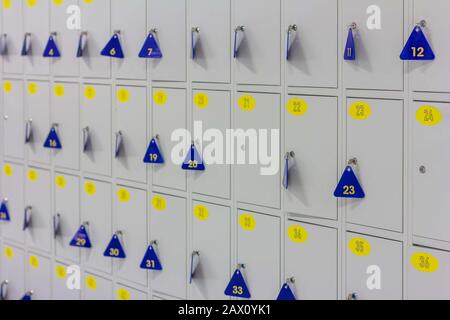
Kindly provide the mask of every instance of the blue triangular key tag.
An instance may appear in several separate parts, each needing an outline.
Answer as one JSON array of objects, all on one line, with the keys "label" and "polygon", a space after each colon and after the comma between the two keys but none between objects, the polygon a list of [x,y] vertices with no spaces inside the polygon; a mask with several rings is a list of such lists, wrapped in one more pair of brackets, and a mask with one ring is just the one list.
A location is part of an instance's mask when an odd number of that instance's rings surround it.
[{"label": "blue triangular key tag", "polygon": [[203,171],[205,170],[205,166],[201,157],[194,143],[193,142],[183,163],[182,168],[183,170],[198,171]]},{"label": "blue triangular key tag", "polygon": [[194,278],[200,264],[200,254],[198,251],[194,251],[191,255],[190,272],[189,276],[190,274],[189,283],[191,284]]},{"label": "blue triangular key tag", "polygon": [[285,190],[288,190],[289,186],[289,161],[293,154],[293,152],[289,153],[288,152],[285,156],[285,164],[283,177],[283,181],[282,183]]},{"label": "blue triangular key tag", "polygon": [[44,148],[53,149],[62,149],[62,145],[57,132],[56,127],[57,126],[53,126],[50,131],[46,139],[44,144]]},{"label": "blue triangular key tag", "polygon": [[351,166],[347,166],[337,187],[333,195],[338,198],[351,198],[360,199],[365,198],[365,194],[356,176],[352,167]]},{"label": "blue triangular key tag", "polygon": [[153,164],[164,164],[164,159],[161,152],[156,138],[152,138],[145,155],[144,160],[143,158],[144,163]]},{"label": "blue triangular key tag", "polygon": [[25,56],[29,55],[31,48],[31,33],[25,33],[23,43],[22,42],[21,56]]},{"label": "blue triangular key tag", "polygon": [[74,247],[83,248],[92,248],[92,244],[91,243],[90,238],[85,225],[84,224],[80,226],[80,227],[72,239],[70,243],[70,246]]},{"label": "blue triangular key tag", "polygon": [[32,294],[33,294],[31,291],[26,293],[25,294],[21,299],[23,301],[31,301],[32,299]]},{"label": "blue triangular key tag", "polygon": [[160,261],[157,253],[155,248],[153,244],[151,244],[148,248],[144,257],[140,265],[140,268],[143,269],[149,270],[162,271],[163,269],[162,265]]},{"label": "blue triangular key tag", "polygon": [[155,32],[151,31],[148,35],[141,50],[138,57],[142,58],[159,59],[163,57],[162,52],[158,43]]},{"label": "blue triangular key tag", "polygon": [[80,35],[77,48],[77,52],[76,57],[79,58],[83,57],[84,53],[87,43],[87,32],[82,32]]},{"label": "blue triangular key tag", "polygon": [[237,269],[234,273],[227,287],[224,292],[226,296],[242,298],[247,298],[248,300],[251,296],[241,270],[242,269]]},{"label": "blue triangular key tag", "polygon": [[57,58],[61,57],[61,55],[55,40],[54,35],[50,35],[46,46],[43,53],[43,57],[48,58]]},{"label": "blue triangular key tag", "polygon": [[435,55],[421,27],[418,24],[413,30],[400,56],[401,60],[435,60]]},{"label": "blue triangular key tag", "polygon": [[288,283],[284,283],[282,287],[277,298],[277,300],[297,300],[289,284]]},{"label": "blue triangular key tag", "polygon": [[10,216],[8,207],[7,203],[7,199],[5,199],[1,202],[0,209],[0,221],[10,221]]},{"label": "blue triangular key tag", "polygon": [[291,49],[293,45],[296,38],[297,31],[298,29],[297,25],[290,25],[288,28],[286,40],[286,60],[289,60],[290,58]]},{"label": "blue triangular key tag", "polygon": [[353,31],[353,27],[350,27],[348,33],[347,41],[346,43],[344,55],[344,60],[348,60],[351,61],[356,60],[356,50],[354,36]]},{"label": "blue triangular key tag", "polygon": [[114,58],[123,59],[124,55],[122,47],[120,42],[119,33],[114,33],[114,34],[106,45],[101,52],[101,55],[104,56]]},{"label": "blue triangular key tag", "polygon": [[119,236],[120,232],[113,235],[113,236],[105,251],[104,252],[104,256],[107,257],[122,259],[126,259],[126,255],[122,245],[120,241]]},{"label": "blue triangular key tag", "polygon": [[196,59],[197,53],[197,46],[199,42],[200,36],[200,30],[198,27],[194,27],[191,31],[191,57],[194,61]]}]

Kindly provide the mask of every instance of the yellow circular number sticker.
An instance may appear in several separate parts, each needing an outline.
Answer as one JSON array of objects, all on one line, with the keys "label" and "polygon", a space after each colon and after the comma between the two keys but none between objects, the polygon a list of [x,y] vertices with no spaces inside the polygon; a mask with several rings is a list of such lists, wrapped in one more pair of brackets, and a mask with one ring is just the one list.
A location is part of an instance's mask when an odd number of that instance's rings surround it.
[{"label": "yellow circular number sticker", "polygon": [[13,85],[12,87],[12,82],[10,81],[4,81],[4,92],[8,92],[7,93],[12,91]]},{"label": "yellow circular number sticker", "polygon": [[55,273],[57,277],[57,278],[61,279],[65,279],[65,278],[67,274],[66,272],[66,268],[65,267],[61,265],[57,265],[55,268]]},{"label": "yellow circular number sticker", "polygon": [[308,239],[308,233],[306,229],[301,226],[297,225],[292,225],[294,226],[289,227],[288,231],[288,235],[290,240],[295,243],[305,243]]},{"label": "yellow circular number sticker", "polygon": [[349,109],[349,113],[352,118],[356,120],[365,120],[369,118],[372,114],[372,110],[370,105],[368,103],[361,101],[359,101],[352,104],[351,105]]},{"label": "yellow circular number sticker", "polygon": [[129,91],[125,89],[119,89],[117,92],[117,100],[121,103],[127,103],[129,101],[130,95]]},{"label": "yellow circular number sticker", "polygon": [[122,188],[117,191],[117,196],[119,201],[125,203],[130,201],[130,193],[127,189],[123,188]]},{"label": "yellow circular number sticker", "polygon": [[89,4],[93,3],[94,0],[83,0],[84,3]]},{"label": "yellow circular number sticker", "polygon": [[164,211],[166,208],[167,207],[166,200],[164,197],[160,196],[154,196],[152,199],[152,207],[157,211]]},{"label": "yellow circular number sticker", "polygon": [[163,106],[166,104],[167,100],[167,95],[165,91],[161,90],[156,90],[153,95],[153,99],[155,104],[159,106]]},{"label": "yellow circular number sticker", "polygon": [[196,205],[194,209],[194,215],[197,219],[201,221],[205,221],[208,220],[209,216],[209,211],[207,207],[203,205]]},{"label": "yellow circular number sticker", "polygon": [[3,8],[6,9],[10,9],[12,5],[12,0],[3,0]]},{"label": "yellow circular number sticker", "polygon": [[130,296],[131,296],[129,291],[123,288],[121,288],[117,290],[117,296],[119,300],[130,300]]},{"label": "yellow circular number sticker", "polygon": [[33,255],[29,256],[29,263],[31,267],[35,269],[39,268],[39,261],[38,257],[37,257]]},{"label": "yellow circular number sticker", "polygon": [[96,91],[94,87],[90,86],[86,86],[84,90],[84,94],[86,99],[91,100],[95,98],[96,96]]},{"label": "yellow circular number sticker", "polygon": [[248,112],[252,111],[256,107],[256,103],[255,99],[252,96],[246,95],[239,98],[238,103],[239,108],[245,112]]},{"label": "yellow circular number sticker", "polygon": [[63,97],[65,94],[65,89],[63,85],[62,84],[58,84],[54,86],[54,92],[55,96],[59,97]]},{"label": "yellow circular number sticker", "polygon": [[7,175],[8,177],[12,176],[13,172],[12,166],[8,164],[5,164],[3,168],[3,171],[6,177]]},{"label": "yellow circular number sticker", "polygon": [[287,106],[287,112],[293,116],[302,116],[306,114],[308,112],[309,108],[307,102],[301,99],[297,98],[292,98],[294,99],[289,100]]},{"label": "yellow circular number sticker", "polygon": [[5,247],[4,250],[4,254],[7,259],[10,260],[14,257],[14,252],[13,248],[9,247]]},{"label": "yellow circular number sticker", "polygon": [[356,237],[350,240],[348,245],[350,250],[354,255],[362,257],[367,256],[370,254],[371,250],[371,246],[369,242],[362,238]]},{"label": "yellow circular number sticker", "polygon": [[53,4],[56,6],[59,6],[64,3],[62,2],[65,0],[53,0]]},{"label": "yellow circular number sticker", "polygon": [[88,275],[87,277],[86,275],[85,281],[86,287],[91,290],[96,290],[97,288],[97,281],[95,277],[90,275]]},{"label": "yellow circular number sticker", "polygon": [[207,94],[200,92],[194,95],[194,102],[197,107],[203,109],[203,108],[207,108],[209,104],[209,98]]},{"label": "yellow circular number sticker", "polygon": [[411,263],[415,269],[421,272],[428,273],[432,273],[438,270],[439,266],[439,260],[434,256],[430,254],[422,252],[417,252],[412,255],[411,259]]},{"label": "yellow circular number sticker", "polygon": [[96,185],[92,182],[89,181],[85,183],[84,188],[85,191],[88,195],[92,196],[96,194]]},{"label": "yellow circular number sticker", "polygon": [[29,94],[31,95],[35,95],[37,93],[38,89],[38,87],[36,83],[32,82],[31,82],[29,83],[28,84],[27,89]]},{"label": "yellow circular number sticker", "polygon": [[35,6],[37,4],[37,0],[27,0],[26,2],[27,6],[31,8]]},{"label": "yellow circular number sticker", "polygon": [[55,179],[55,183],[58,188],[62,189],[66,187],[66,179],[62,176],[57,176]]},{"label": "yellow circular number sticker", "polygon": [[425,126],[434,126],[439,124],[442,120],[443,115],[442,114],[441,110],[435,107],[431,106],[422,106],[417,110],[416,114],[416,118],[418,122]]},{"label": "yellow circular number sticker", "polygon": [[242,229],[246,231],[253,231],[256,227],[256,220],[252,215],[248,214],[242,214],[239,219],[239,223]]},{"label": "yellow circular number sticker", "polygon": [[39,178],[38,174],[36,170],[31,169],[27,171],[27,176],[29,180],[29,181],[34,182],[38,180]]}]

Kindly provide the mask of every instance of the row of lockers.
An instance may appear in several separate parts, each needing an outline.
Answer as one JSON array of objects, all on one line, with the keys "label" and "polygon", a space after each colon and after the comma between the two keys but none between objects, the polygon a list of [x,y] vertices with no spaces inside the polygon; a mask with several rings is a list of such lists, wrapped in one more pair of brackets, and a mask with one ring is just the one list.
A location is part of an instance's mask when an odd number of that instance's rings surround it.
[{"label": "row of lockers", "polygon": [[[448,92],[449,75],[445,71],[450,62],[447,53],[450,49],[445,37],[450,30],[450,24],[445,13],[447,4],[445,0],[413,0],[414,19],[406,23],[406,6],[403,0],[378,0],[375,6],[370,0],[346,0],[342,2],[342,16],[338,15],[338,0],[250,0],[231,2],[231,0],[210,1],[206,0],[174,0],[169,2],[162,0],[100,0],[90,1],[66,0],[61,2],[8,0],[3,7],[3,46],[6,50],[3,59],[3,71],[7,74],[51,75],[67,77],[109,78],[113,76],[120,79],[147,79],[147,66],[151,71],[151,79],[165,81],[186,81],[189,66],[191,81],[202,82],[229,83],[231,79],[231,66],[235,69],[234,82],[241,84],[266,85],[280,85],[282,64],[286,56],[286,83],[290,86],[336,88],[338,84],[338,62],[342,60],[350,24],[354,26],[356,60],[343,62],[344,87],[355,89],[403,90],[405,65],[399,56],[413,26],[420,21],[436,58],[431,61],[412,61],[409,66],[412,89],[417,91]],[[137,56],[150,30],[154,31],[163,56],[150,62]],[[125,58],[112,61],[99,54],[114,33],[119,35]],[[67,27],[67,7],[77,4],[81,9],[81,30],[72,30]],[[55,33],[54,37],[62,56],[51,61],[41,56],[51,33]],[[22,46],[27,33],[31,35],[31,51],[29,56],[21,57]],[[85,51],[80,59],[76,55],[81,35],[88,33]],[[235,30],[243,30],[238,55],[235,54],[237,34]],[[298,30],[288,38],[288,32],[294,29]],[[195,56],[191,53],[195,42]]]}]

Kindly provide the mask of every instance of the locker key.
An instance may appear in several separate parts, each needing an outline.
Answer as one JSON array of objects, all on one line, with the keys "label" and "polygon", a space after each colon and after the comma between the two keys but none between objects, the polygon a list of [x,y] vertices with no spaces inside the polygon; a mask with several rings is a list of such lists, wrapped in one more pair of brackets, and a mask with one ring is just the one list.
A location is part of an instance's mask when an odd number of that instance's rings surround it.
[{"label": "locker key", "polygon": [[353,158],[348,161],[348,164],[344,171],[340,180],[334,192],[334,196],[337,198],[361,199],[365,198],[365,194],[361,185],[355,173],[354,167],[356,167],[359,161],[355,158]]},{"label": "locker key", "polygon": [[350,293],[347,298],[347,300],[358,300],[358,296],[357,293]]},{"label": "locker key", "polygon": [[51,128],[46,140],[44,144],[44,148],[53,149],[62,149],[62,145],[58,134],[58,125],[57,123],[53,123]]},{"label": "locker key", "polygon": [[82,129],[83,139],[83,153],[87,153],[86,152],[90,144],[90,130],[88,126]]},{"label": "locker key", "polygon": [[295,152],[293,151],[289,152],[288,151],[285,155],[285,165],[283,179],[283,187],[287,190],[288,190],[289,184],[289,160],[294,158],[295,156]]},{"label": "locker key", "polygon": [[245,265],[243,264],[238,264],[236,269],[229,283],[226,288],[224,293],[226,296],[242,298],[247,298],[247,299],[251,298],[251,295],[247,285],[243,274],[243,270],[245,269]]},{"label": "locker key", "polygon": [[293,277],[290,278],[286,279],[286,281],[283,285],[281,289],[277,298],[277,300],[292,301],[293,301],[297,300],[290,286],[295,284],[295,278]]},{"label": "locker key", "polygon": [[30,301],[32,300],[33,290],[29,290],[31,291],[26,292],[24,296],[20,299],[23,301]]},{"label": "locker key", "polygon": [[200,35],[200,28],[198,27],[192,27],[191,30],[191,41],[192,53],[191,57],[194,61],[196,59],[197,51],[197,46],[199,41]]},{"label": "locker key", "polygon": [[21,56],[27,56],[29,53],[31,49],[31,33],[28,32],[24,34],[24,37],[21,52]]},{"label": "locker key", "polygon": [[27,230],[31,225],[32,216],[32,206],[27,206],[24,211],[24,212],[23,231]]},{"label": "locker key", "polygon": [[5,280],[1,283],[0,288],[0,300],[5,301],[3,300],[7,300],[7,296],[9,281],[7,280]]},{"label": "locker key", "polygon": [[145,155],[143,161],[144,163],[153,164],[164,164],[165,162],[161,150],[159,146],[159,136],[158,134],[153,138],[152,138],[148,147]]},{"label": "locker key", "polygon": [[57,58],[61,57],[61,54],[56,42],[56,38],[57,34],[56,32],[52,32],[49,37],[48,41],[43,53],[43,57],[46,58]]},{"label": "locker key", "polygon": [[237,58],[239,54],[239,50],[242,43],[244,39],[245,35],[245,27],[243,26],[239,26],[235,28],[234,33],[234,58]]},{"label": "locker key", "polygon": [[419,171],[421,174],[426,174],[427,170],[425,166],[420,166]]},{"label": "locker key", "polygon": [[100,54],[103,56],[114,58],[123,59],[125,58],[124,54],[120,40],[120,30],[115,30],[113,35],[109,41],[106,45],[102,50]]},{"label": "locker key", "polygon": [[115,133],[115,158],[118,158],[120,154],[122,148],[123,140],[123,136],[122,131],[119,131]]},{"label": "locker key", "polygon": [[344,56],[344,60],[352,61],[356,60],[356,50],[355,43],[354,32],[357,28],[357,24],[354,22],[348,26],[348,33],[347,40],[345,48]]},{"label": "locker key", "polygon": [[60,225],[61,216],[58,212],[57,214],[53,216],[53,233],[55,240],[59,234],[61,230]]},{"label": "locker key", "polygon": [[126,255],[121,242],[119,238],[123,235],[122,231],[117,231],[113,236],[106,249],[103,255],[106,257],[121,259],[125,259]]},{"label": "locker key", "polygon": [[400,55],[400,59],[409,61],[418,60],[434,60],[435,56],[434,52],[429,43],[422,29],[427,27],[427,23],[425,20],[420,20],[416,25],[412,31],[410,36],[407,41]]},{"label": "locker key", "polygon": [[4,33],[1,35],[0,42],[0,55],[3,56],[7,55],[7,50],[8,52],[7,45],[7,35],[8,34]]},{"label": "locker key", "polygon": [[87,31],[84,31],[80,33],[80,35],[78,43],[77,52],[76,57],[78,58],[83,57],[85,48],[86,48],[87,43],[88,33]]},{"label": "locker key", "polygon": [[31,141],[32,135],[32,124],[33,120],[31,119],[30,119],[26,122],[25,129],[25,144],[27,144]]},{"label": "locker key", "polygon": [[87,231],[88,225],[89,227],[89,222],[84,222],[77,231],[70,243],[70,246],[74,247],[85,248],[92,248],[92,246],[89,235]]},{"label": "locker key", "polygon": [[296,34],[298,30],[298,26],[295,24],[293,25],[289,25],[287,32],[286,52],[286,60],[289,60],[290,56],[291,49],[294,42],[296,38]]},{"label": "locker key", "polygon": [[157,35],[158,31],[158,29],[154,28],[149,31],[149,32],[144,43],[142,48],[139,54],[139,57],[142,58],[159,59],[163,57],[161,49],[159,44]]}]

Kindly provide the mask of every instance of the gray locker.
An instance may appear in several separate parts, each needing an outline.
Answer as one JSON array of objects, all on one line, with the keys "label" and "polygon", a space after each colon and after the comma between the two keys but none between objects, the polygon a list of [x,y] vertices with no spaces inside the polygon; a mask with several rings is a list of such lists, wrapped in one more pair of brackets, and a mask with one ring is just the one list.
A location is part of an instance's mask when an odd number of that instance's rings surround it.
[{"label": "gray locker", "polygon": [[50,87],[48,82],[40,81],[26,81],[25,107],[25,125],[20,126],[22,131],[26,130],[26,126],[31,127],[31,135],[30,140],[26,145],[27,152],[29,161],[46,164],[50,164],[50,153],[48,149],[43,148],[43,144],[48,134],[48,131],[51,126],[50,119]]},{"label": "gray locker", "polygon": [[102,85],[85,84],[83,89],[81,101],[80,117],[81,151],[81,162],[83,170],[87,172],[106,176],[110,176],[112,167],[111,158],[111,101],[111,90],[110,86]]},{"label": "gray locker", "polygon": [[[235,105],[235,128],[245,130],[279,130],[280,128],[280,96],[277,94],[249,93],[239,92],[237,98],[238,100]],[[236,165],[236,188],[237,200],[241,202],[261,205],[276,208],[280,208],[280,169],[275,175],[261,175],[262,165],[245,164],[247,165]],[[247,161],[249,164],[249,155],[255,149],[253,144],[248,142],[251,139],[246,139],[247,141],[245,149],[236,142],[235,152],[245,152]],[[258,149],[264,144],[267,150],[271,150],[276,141],[272,141],[270,131],[267,134],[269,142],[258,141]],[[264,198],[260,196],[264,194]],[[276,150],[279,155],[279,150]]]},{"label": "gray locker", "polygon": [[3,82],[4,88],[3,100],[4,124],[4,155],[10,157],[22,159],[24,158],[24,117],[23,94],[23,82],[19,80],[6,80]]},{"label": "gray locker", "polygon": [[59,231],[55,238],[55,246],[56,256],[76,262],[79,262],[80,256],[79,248],[69,246],[69,245],[76,231],[81,226],[80,217],[80,193],[79,195],[80,185],[79,178],[75,176],[72,176],[60,173],[56,173],[54,183],[55,210],[54,214],[59,215]]},{"label": "gray locker", "polygon": [[147,294],[145,293],[129,287],[118,284],[116,284],[114,289],[115,295],[115,300],[139,300],[139,301],[143,300],[147,300]]},{"label": "gray locker", "polygon": [[[178,144],[177,140],[173,143],[171,137],[174,130],[179,129],[186,128],[187,119],[186,98],[186,91],[182,89],[153,88],[153,112],[152,116],[153,128],[153,136],[159,136],[159,146],[166,162],[161,165],[153,165],[153,184],[159,186],[181,190],[186,190],[186,172],[181,169],[181,163],[177,164],[171,160],[172,149]],[[180,154],[184,161],[185,154]]]},{"label": "gray locker", "polygon": [[226,83],[230,82],[230,27],[231,29],[230,20],[231,0],[212,1],[204,0],[195,0],[190,2],[190,15],[192,28],[199,28],[199,40],[196,51],[196,56],[191,63],[191,79],[196,82],[209,82]]},{"label": "gray locker", "polygon": [[1,275],[2,277],[1,282],[8,280],[7,293],[7,300],[18,300],[22,298],[25,292],[25,254],[23,250],[9,245],[5,244],[2,251],[3,255],[1,261]]},{"label": "gray locker", "polygon": [[88,35],[88,40],[84,55],[81,59],[80,64],[80,72],[82,76],[89,78],[109,78],[111,75],[111,61],[100,55],[101,51],[111,36],[110,16],[111,8],[111,0],[96,0],[94,1],[80,1],[79,3],[82,14],[81,16],[82,28]]},{"label": "gray locker", "polygon": [[[320,87],[333,88],[337,87],[338,71],[338,41],[336,40],[338,36],[338,1],[332,0],[289,0],[285,2],[285,24],[283,32],[287,33],[290,26],[297,26],[296,34],[289,52],[289,58],[286,64],[286,72],[287,82],[288,86]],[[286,42],[285,49],[288,47]]]},{"label": "gray locker", "polygon": [[[163,56],[161,59],[151,59],[150,66],[152,80],[169,81],[186,81],[186,61],[187,57],[186,50],[186,0],[173,0],[170,2],[163,0],[149,0],[148,25],[148,29],[157,29],[157,37]],[[142,45],[145,39],[144,35],[140,40]],[[140,48],[135,52],[139,52]]]},{"label": "gray locker", "polygon": [[86,273],[84,277],[83,284],[83,300],[113,300],[113,285],[111,280],[108,280],[98,276],[90,273]]},{"label": "gray locker", "polygon": [[[360,200],[348,200],[347,205],[347,222],[400,232],[403,231],[403,101],[362,99],[348,99],[347,134],[347,159],[357,158],[358,164],[358,177],[367,198]],[[360,104],[361,101],[369,105]]]},{"label": "gray locker", "polygon": [[[355,31],[356,61],[345,61],[344,66],[344,83],[345,87],[358,89],[403,90],[403,62],[399,57],[405,42],[403,28],[404,24],[403,15],[404,9],[402,1],[379,0],[375,2],[368,0],[352,0],[344,2],[344,10],[342,34],[342,39],[346,40],[349,28],[348,26],[355,22],[357,26]],[[371,17],[375,16],[379,13],[380,22],[374,21]]]},{"label": "gray locker", "polygon": [[138,54],[146,37],[146,0],[131,0],[127,1],[117,0],[111,0],[111,15],[112,31],[120,31],[120,39],[125,59],[113,59],[113,65],[116,77],[122,79],[146,79],[146,60],[138,58]]},{"label": "gray locker", "polygon": [[[62,168],[78,170],[79,168],[79,104],[79,85],[74,83],[55,83],[53,90],[51,101],[52,123],[58,124],[58,134],[62,144],[62,149],[53,151],[54,157],[54,165]],[[47,135],[50,129],[48,128]]]},{"label": "gray locker", "polygon": [[113,148],[115,149],[117,144],[117,137],[120,133],[122,137],[122,144],[118,154],[114,161],[116,174],[119,178],[129,180],[145,183],[147,181],[146,166],[142,161],[147,145],[147,124],[146,120],[147,108],[147,100],[146,89],[143,87],[118,87],[116,90],[117,101],[114,108],[115,113],[114,118],[115,119]]},{"label": "gray locker", "polygon": [[51,263],[50,259],[38,255],[31,252],[28,256],[26,267],[26,291],[33,291],[32,300],[50,300],[51,296],[51,286],[49,285],[51,282]]},{"label": "gray locker", "polygon": [[[50,72],[50,59],[43,57],[43,53],[50,35],[49,24],[49,13],[50,9],[49,7],[50,1],[37,1],[31,2],[23,1],[24,33],[31,33],[31,39],[30,52],[28,56],[24,57],[24,69],[25,73],[35,75],[48,75]],[[56,39],[58,43],[58,36]]]},{"label": "gray locker", "polygon": [[[195,300],[220,300],[226,298],[223,293],[230,279],[230,249],[231,219],[230,208],[212,204],[194,201],[192,211],[193,217],[191,230],[191,234],[193,238],[192,245],[191,260],[192,255],[195,251],[199,251],[199,264],[193,278],[192,282],[189,286],[190,299]],[[188,269],[188,273],[192,272]]]},{"label": "gray locker", "polygon": [[124,280],[133,282],[143,286],[147,286],[148,277],[147,272],[139,267],[142,260],[143,255],[146,251],[148,242],[147,237],[147,194],[145,190],[141,190],[119,186],[116,189],[115,205],[117,229],[123,233],[121,239],[126,255],[126,259],[122,261],[116,261],[118,276]]},{"label": "gray locker", "polygon": [[245,279],[253,300],[275,300],[281,287],[280,278],[280,253],[281,249],[280,236],[280,218],[262,214],[244,212],[241,209],[238,213],[237,252],[237,263],[246,265],[243,271]]},{"label": "gray locker", "polygon": [[62,263],[56,262],[54,265],[52,280],[52,295],[54,300],[80,300],[80,290],[76,289],[69,288],[68,284],[73,285],[73,281],[72,277],[76,277],[72,270],[68,269],[68,265]]},{"label": "gray locker", "polygon": [[285,277],[289,278],[293,277],[295,281],[291,288],[298,300],[336,300],[338,297],[338,234],[336,229],[308,224],[294,221],[288,221],[286,226],[285,235]]},{"label": "gray locker", "polygon": [[3,70],[5,73],[18,74],[23,73],[23,58],[21,55],[22,43],[24,38],[23,21],[22,1],[16,0],[10,0],[3,6],[2,15],[2,19],[3,25],[2,30],[7,36],[7,55],[3,57]]},{"label": "gray locker", "polygon": [[[226,137],[226,130],[230,128],[230,104],[231,100],[230,96],[230,92],[222,91],[214,91],[208,90],[204,91],[194,90],[193,95],[193,115],[194,123],[201,121],[203,133],[207,130],[218,130],[222,133],[222,137]],[[218,159],[224,164],[206,164],[206,170],[203,172],[194,172],[192,175],[194,180],[193,185],[193,189],[195,193],[209,195],[228,199],[230,196],[230,189],[231,169],[229,164],[225,164],[225,154],[223,159]],[[217,141],[204,141],[203,150],[208,152],[212,157],[218,154],[211,152],[210,148],[214,146]],[[204,137],[210,140],[215,140],[212,136]],[[225,141],[223,141],[224,145],[225,148]]]},{"label": "gray locker", "polygon": [[2,230],[2,236],[6,239],[12,240],[18,243],[23,244],[25,240],[25,236],[23,230],[23,211],[25,206],[24,203],[24,183],[25,179],[23,166],[6,162],[3,167],[3,176],[1,180],[2,184],[2,199],[7,198],[8,200],[8,206],[10,217],[10,222],[1,222]]},{"label": "gray locker", "polygon": [[[285,193],[285,210],[291,212],[320,218],[337,219],[337,202],[332,193],[337,183],[338,139],[338,102],[336,97],[289,96],[285,111],[285,153],[295,152],[294,156],[289,158],[289,185]],[[283,170],[286,163],[283,163]]]},{"label": "gray locker", "polygon": [[281,15],[281,0],[242,0],[240,1],[235,1],[234,11],[235,21],[235,28],[243,26],[245,35],[239,50],[238,56],[235,60],[236,81],[240,84],[280,85],[281,55],[281,25],[280,21]]},{"label": "gray locker", "polygon": [[[31,248],[41,250],[49,253],[51,250],[53,231],[53,227],[51,209],[51,190],[50,171],[33,168],[29,168],[27,171],[27,175],[25,185],[25,207],[31,206],[31,223],[29,228],[25,231],[26,243]],[[24,218],[23,216],[22,216],[22,223]]]},{"label": "gray locker", "polygon": [[[105,272],[111,274],[112,260],[104,257],[103,253],[111,239],[112,230],[111,213],[112,200],[111,197],[111,185],[108,183],[90,180],[84,180],[81,193],[81,223],[88,222],[88,232],[93,247],[89,249],[81,249],[82,262],[86,267]],[[79,229],[73,230],[73,235]]]},{"label": "gray locker", "polygon": [[187,269],[186,271],[187,261],[186,232],[187,234],[186,199],[159,194],[153,194],[150,222],[150,241],[157,241],[156,249],[163,269],[162,271],[151,271],[152,281],[152,290],[182,299],[186,299]]},{"label": "gray locker", "polygon": [[450,200],[446,193],[447,187],[447,182],[450,177],[450,173],[447,168],[446,164],[450,157],[450,152],[446,146],[449,141],[449,126],[450,104],[446,103],[442,103],[420,102],[418,101],[414,103],[413,114],[413,151],[412,155],[413,159],[413,186],[412,191],[413,233],[417,236],[450,242],[450,237],[446,225],[450,222],[447,209],[450,204]]},{"label": "gray locker", "polygon": [[365,300],[400,300],[404,297],[402,289],[403,285],[402,275],[403,265],[402,243],[385,239],[351,233],[347,233],[347,254],[346,263],[347,267],[346,274],[346,293],[350,299],[354,293],[356,299]]}]

